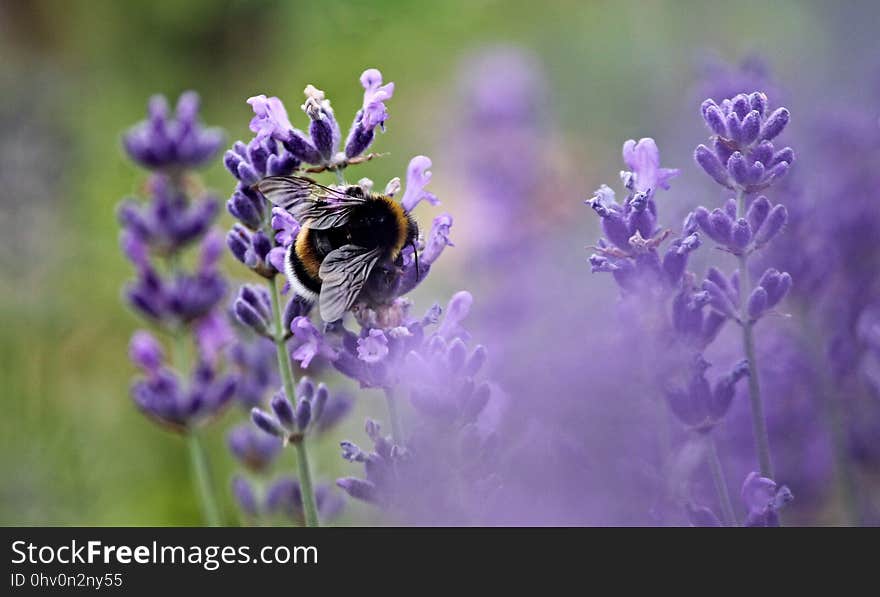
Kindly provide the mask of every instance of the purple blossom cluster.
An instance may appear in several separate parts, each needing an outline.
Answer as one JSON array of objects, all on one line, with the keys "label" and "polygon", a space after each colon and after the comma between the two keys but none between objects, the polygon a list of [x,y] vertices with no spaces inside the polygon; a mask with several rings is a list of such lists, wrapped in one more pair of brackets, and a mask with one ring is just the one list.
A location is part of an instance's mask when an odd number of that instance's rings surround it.
[{"label": "purple blossom cluster", "polygon": [[[715,446],[714,430],[729,412],[739,381],[747,379],[752,407],[757,456],[762,476],[769,484],[772,473],[766,427],[759,385],[753,325],[780,305],[793,286],[790,274],[768,267],[753,286],[750,280],[749,259],[775,239],[787,221],[787,209],[756,193],[769,187],[787,172],[795,156],[789,147],[777,151],[772,143],[783,131],[790,118],[787,108],[771,110],[766,95],[756,91],[720,101],[706,100],[702,105],[702,116],[713,135],[710,146],[700,144],[694,154],[695,160],[716,183],[737,195],[713,210],[700,206],[686,216],[681,232],[660,251],[672,232],[659,226],[655,196],[657,189],[669,190],[669,181],[680,172],[660,167],[659,152],[653,139],[626,142],[622,151],[629,169],[620,173],[627,197],[619,204],[610,188],[603,185],[587,203],[599,215],[605,238],[599,239],[589,260],[593,272],[610,272],[623,293],[624,302],[643,313],[639,325],[652,336],[651,342],[664,354],[654,375],[673,415],[689,429],[706,437],[706,450],[725,524],[737,522]],[[742,359],[731,367],[730,372],[711,382],[705,375],[710,366],[705,354],[728,320],[743,329]],[[688,269],[690,255],[704,244],[704,236],[738,260],[739,268],[728,275],[716,267],[710,267],[702,281]],[[757,508],[753,491],[743,491],[750,511],[749,520],[760,518],[769,525],[776,521],[775,507]],[[695,513],[692,502],[683,504]]]},{"label": "purple blossom cluster", "polygon": [[[132,394],[136,404],[146,415],[168,427],[182,431],[216,415],[228,404],[234,393],[235,380],[221,373],[218,364],[218,342],[222,342],[224,324],[218,309],[226,291],[226,283],[218,268],[223,242],[210,228],[218,212],[216,198],[199,190],[197,182],[188,170],[207,163],[219,150],[224,137],[217,129],[205,129],[198,120],[198,96],[189,91],[181,96],[174,115],[169,114],[166,100],[159,96],[150,99],[148,119],[129,130],[123,138],[123,144],[131,159],[152,171],[145,187],[148,200],[127,199],[119,206],[118,216],[122,229],[120,241],[123,252],[135,267],[137,277],[125,288],[125,297],[130,306],[159,332],[171,338],[176,346],[193,341],[198,348],[198,360],[189,371],[178,354],[176,364],[170,364],[160,343],[152,332],[140,329],[132,338],[129,355],[144,375],[132,385]],[[198,256],[194,272],[183,268],[183,254],[192,247],[197,247]]]},{"label": "purple blossom cluster", "polygon": [[[410,317],[411,303],[405,296],[423,281],[446,246],[450,246],[451,215],[443,214],[435,217],[427,235],[403,250],[401,272],[392,298],[380,305],[355,304],[351,311],[359,331],[351,331],[341,324],[327,325],[314,322],[310,303],[292,292],[290,283],[276,283],[277,274],[284,272],[284,256],[305,222],[298,222],[284,209],[272,208],[255,185],[265,177],[298,173],[319,174],[328,170],[336,174],[338,188],[346,188],[343,171],[375,157],[366,153],[389,117],[386,103],[394,93],[394,83],[384,83],[380,71],[368,68],[360,78],[364,91],[363,102],[344,141],[335,113],[324,92],[309,84],[302,109],[310,120],[307,132],[293,127],[284,104],[278,98],[259,95],[247,100],[255,114],[249,126],[256,136],[247,143],[238,141],[226,154],[223,163],[238,183],[226,207],[237,220],[225,239],[233,257],[266,281],[267,286],[245,285],[240,287],[231,309],[239,324],[274,343],[280,367],[281,385],[267,405],[258,396],[267,389],[266,375],[244,382],[249,393],[254,425],[264,434],[281,439],[296,448],[300,477],[286,480],[285,490],[267,491],[267,503],[258,509],[255,491],[238,478],[232,487],[243,511],[253,518],[257,512],[270,514],[278,509],[302,513],[303,521],[310,525],[331,514],[322,510],[327,489],[312,483],[305,447],[311,436],[330,428],[350,410],[352,400],[304,377],[294,390],[294,362],[303,370],[322,371],[328,365],[367,388],[382,388],[389,393],[402,383],[407,356],[423,348],[429,340],[424,328],[438,323],[440,308],[435,306],[422,318]],[[431,159],[418,155],[408,163],[405,186],[395,177],[384,186],[384,195],[398,200],[405,213],[412,212],[422,200],[436,206],[439,200],[426,188],[431,178]],[[439,326],[447,335],[456,333],[458,307],[453,307]],[[374,182],[364,177],[356,183],[367,193],[374,192]],[[247,355],[240,349],[239,361]]]}]

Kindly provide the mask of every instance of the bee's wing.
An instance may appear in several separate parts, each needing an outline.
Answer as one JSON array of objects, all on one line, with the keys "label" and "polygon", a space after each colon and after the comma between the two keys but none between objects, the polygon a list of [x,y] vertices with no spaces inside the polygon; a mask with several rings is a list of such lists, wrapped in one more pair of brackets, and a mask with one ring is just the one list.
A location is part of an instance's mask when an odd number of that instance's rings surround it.
[{"label": "bee's wing", "polygon": [[310,229],[326,229],[338,227],[346,223],[350,216],[352,208],[365,202],[365,198],[352,196],[322,185],[306,177],[290,176],[276,176],[263,179],[256,186],[265,197],[273,204],[289,211],[298,222],[304,223],[308,222]]},{"label": "bee's wing", "polygon": [[319,308],[322,319],[327,322],[337,321],[351,308],[364,286],[381,253],[380,248],[368,249],[354,245],[345,245],[330,252],[324,259],[320,267],[319,276],[322,282],[319,301]]}]

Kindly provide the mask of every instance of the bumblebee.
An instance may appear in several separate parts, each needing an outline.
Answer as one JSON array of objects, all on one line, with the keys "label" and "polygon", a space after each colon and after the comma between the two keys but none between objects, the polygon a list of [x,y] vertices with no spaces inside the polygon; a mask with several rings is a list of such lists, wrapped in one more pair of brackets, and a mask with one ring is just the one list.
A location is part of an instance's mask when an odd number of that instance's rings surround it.
[{"label": "bumblebee", "polygon": [[308,301],[318,303],[321,317],[326,322],[337,322],[358,301],[373,307],[389,303],[395,296],[403,271],[403,248],[412,245],[418,275],[416,244],[418,236],[418,225],[400,204],[388,196],[366,192],[361,186],[352,185],[339,190],[324,186],[309,178],[297,176],[266,177],[256,187],[271,203],[288,211],[300,223],[301,229],[285,255],[285,273],[296,293]]}]

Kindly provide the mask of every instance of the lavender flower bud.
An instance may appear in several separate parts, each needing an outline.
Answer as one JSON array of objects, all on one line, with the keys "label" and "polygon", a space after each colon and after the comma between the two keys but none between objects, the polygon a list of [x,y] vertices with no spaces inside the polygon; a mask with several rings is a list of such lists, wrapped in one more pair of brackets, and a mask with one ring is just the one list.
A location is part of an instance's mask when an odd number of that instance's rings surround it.
[{"label": "lavender flower bud", "polygon": [[731,235],[732,246],[737,249],[742,250],[748,245],[752,238],[752,232],[748,222],[745,218],[739,218],[734,222]]},{"label": "lavender flower bud", "polygon": [[[714,240],[726,246],[731,243],[732,230],[733,224],[730,218],[725,212],[716,207],[708,216],[708,227],[702,229]],[[702,217],[698,222],[699,224],[702,220]]]},{"label": "lavender flower bud", "polygon": [[259,229],[262,224],[264,215],[263,215],[253,199],[241,190],[236,190],[227,203],[227,209],[231,215],[241,221],[244,225],[253,230]]},{"label": "lavender flower bud", "polygon": [[739,145],[743,145],[741,125],[741,121],[739,116],[736,112],[732,112],[727,115],[726,121],[729,137]]},{"label": "lavender flower bud", "polygon": [[296,421],[296,427],[301,431],[305,431],[312,419],[312,406],[310,402],[306,400],[301,400],[297,406],[295,419]]},{"label": "lavender flower bud", "polygon": [[767,166],[771,166],[774,155],[774,149],[773,144],[769,141],[762,141],[752,148],[748,155],[752,162],[759,162]]},{"label": "lavender flower bud", "polygon": [[764,273],[759,281],[759,286],[763,287],[767,293],[767,307],[772,308],[782,301],[788,293],[792,284],[791,276],[787,273],[780,273],[775,268],[770,268]]},{"label": "lavender flower bud", "polygon": [[778,108],[766,118],[761,129],[760,136],[761,140],[771,140],[780,135],[790,120],[790,112],[785,108]]},{"label": "lavender flower bud", "polygon": [[478,373],[485,363],[487,359],[487,351],[485,347],[481,345],[477,345],[474,349],[467,361],[463,374],[466,376],[473,377]]},{"label": "lavender flower bud", "polygon": [[266,291],[261,288],[245,285],[240,288],[239,295],[233,303],[233,312],[240,323],[251,328],[260,335],[269,335],[271,315],[271,305]]},{"label": "lavender flower bud", "polygon": [[464,343],[459,337],[454,340],[448,345],[446,355],[449,368],[452,373],[456,373],[460,371],[464,365],[467,357],[467,349]]},{"label": "lavender flower bud", "polygon": [[728,135],[724,117],[720,109],[713,100],[706,100],[702,106],[702,111],[703,117],[710,130],[717,135],[726,137]]},{"label": "lavender flower bud", "polygon": [[271,407],[281,425],[289,429],[294,429],[296,426],[296,416],[293,407],[285,394],[281,391],[276,394],[271,401]]},{"label": "lavender flower bud", "polygon": [[309,84],[305,89],[306,101],[302,107],[311,120],[309,132],[312,142],[325,161],[329,162],[337,150],[340,136],[339,128],[329,101],[325,99],[324,92]]},{"label": "lavender flower bud", "polygon": [[736,319],[736,314],[734,306],[727,293],[722,290],[717,284],[708,279],[703,281],[702,288],[708,292],[710,296],[710,305],[720,313],[732,319]]},{"label": "lavender flower bud", "polygon": [[245,478],[240,475],[233,476],[231,485],[233,495],[239,507],[246,516],[254,517],[258,516],[259,512],[256,495],[252,487]]},{"label": "lavender flower bud", "polygon": [[737,151],[732,154],[727,163],[727,169],[730,175],[736,183],[742,187],[746,187],[749,183],[749,168],[742,153]]},{"label": "lavender flower bud", "polygon": [[164,356],[162,348],[156,339],[148,332],[144,330],[139,330],[134,333],[131,339],[129,347],[129,356],[133,363],[149,374],[157,372],[163,360]]},{"label": "lavender flower bud", "polygon": [[763,224],[771,208],[770,201],[764,196],[759,196],[752,201],[746,213],[746,218],[754,234],[758,235]]},{"label": "lavender flower bud", "polygon": [[370,482],[352,477],[345,477],[337,480],[336,484],[349,495],[354,498],[370,503],[377,504],[379,503],[378,495],[374,484]]},{"label": "lavender flower bud", "polygon": [[786,208],[780,204],[772,208],[755,236],[755,242],[758,247],[763,246],[774,238],[781,230],[785,224],[788,216]]},{"label": "lavender flower bud", "polygon": [[768,102],[767,97],[764,93],[758,92],[753,92],[749,97],[749,103],[751,108],[759,113],[763,117],[766,112]]},{"label": "lavender flower bud", "polygon": [[258,408],[253,408],[251,411],[251,418],[255,425],[266,433],[279,437],[285,437],[286,433],[277,420]]},{"label": "lavender flower bud", "polygon": [[[322,426],[333,424],[322,418],[330,396],[328,388],[325,384],[321,383],[318,387],[317,391],[312,402],[312,416],[313,420],[321,422]],[[336,406],[341,406],[343,400]]]},{"label": "lavender flower bud", "polygon": [[248,424],[242,424],[232,429],[228,435],[227,442],[230,450],[239,461],[251,470],[259,472],[265,470],[275,459],[282,448],[282,444],[277,437],[256,430]]},{"label": "lavender flower bud", "polygon": [[749,317],[751,321],[757,321],[764,313],[767,309],[768,297],[766,290],[762,287],[758,285],[752,292],[748,299],[747,307]]},{"label": "lavender flower bud", "polygon": [[748,362],[744,360],[736,364],[730,373],[720,378],[713,389],[712,400],[709,406],[710,416],[717,420],[723,417],[728,411],[734,397],[736,384],[749,374]]},{"label": "lavender flower bud", "polygon": [[727,188],[732,188],[727,171],[717,155],[704,145],[701,144],[696,148],[694,156],[696,161],[710,177],[711,177],[719,184]]},{"label": "lavender flower bud", "polygon": [[741,143],[744,145],[748,145],[754,142],[757,138],[759,134],[761,125],[761,116],[759,112],[755,110],[753,110],[743,119],[740,133],[741,135]]}]

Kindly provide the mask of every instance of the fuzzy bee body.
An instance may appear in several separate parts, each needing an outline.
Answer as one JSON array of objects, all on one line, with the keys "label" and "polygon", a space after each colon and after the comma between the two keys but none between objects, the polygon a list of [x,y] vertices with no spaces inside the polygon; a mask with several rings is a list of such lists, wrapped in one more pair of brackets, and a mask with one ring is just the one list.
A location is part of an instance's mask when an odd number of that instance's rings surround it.
[{"label": "fuzzy bee body", "polygon": [[383,304],[393,299],[402,270],[402,251],[405,246],[415,244],[419,228],[398,202],[387,196],[367,193],[359,186],[351,186],[341,191],[322,186],[306,177],[267,177],[257,187],[274,204],[288,210],[301,224],[300,231],[285,255],[285,273],[295,291],[304,298],[318,304],[324,321],[336,321],[359,300],[371,305]]}]

